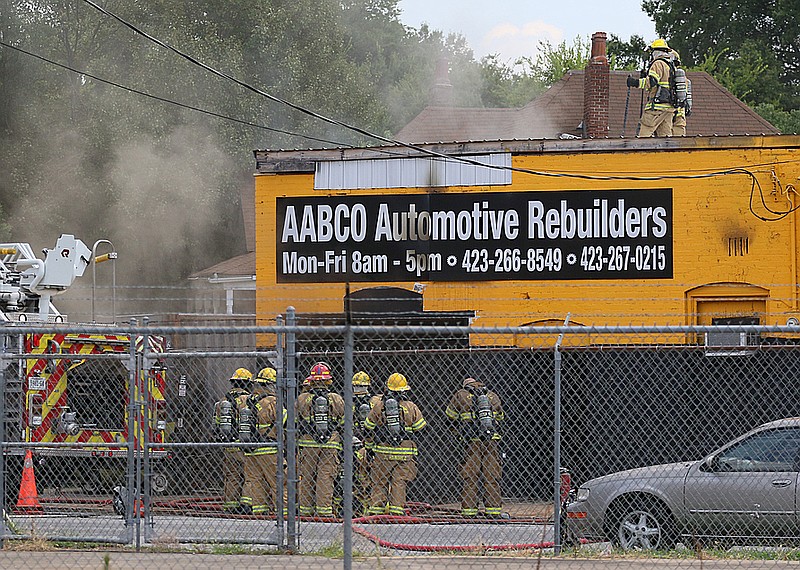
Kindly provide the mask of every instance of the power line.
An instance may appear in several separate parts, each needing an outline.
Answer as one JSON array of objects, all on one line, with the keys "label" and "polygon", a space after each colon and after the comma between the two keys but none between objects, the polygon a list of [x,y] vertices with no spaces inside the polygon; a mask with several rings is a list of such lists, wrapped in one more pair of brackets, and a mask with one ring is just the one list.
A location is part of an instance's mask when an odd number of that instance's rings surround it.
[{"label": "power line", "polygon": [[[684,175],[680,174],[651,176],[602,176],[586,174],[538,171],[510,166],[485,164],[473,159],[436,152],[417,145],[404,142],[379,135],[362,128],[322,115],[304,107],[268,93],[230,75],[219,71],[174,47],[152,36],[113,13],[98,5],[92,0],[83,1],[104,14],[116,20],[136,33],[215,75],[231,81],[248,90],[300,112],[328,123],[339,126],[365,136],[396,146],[400,146],[417,151],[422,154],[440,159],[470,164],[493,169],[504,170],[545,177],[562,177],[589,180],[611,181],[618,180],[641,181],[655,181],[667,179],[690,179],[734,175],[745,175],[751,177],[751,213],[763,221],[775,221],[771,218],[764,218],[753,211],[752,204],[755,188],[758,187],[762,203],[764,203],[763,194],[760,184],[753,173],[743,168],[735,168],[696,175]],[[797,209],[800,205],[787,211],[773,211],[767,208],[770,213],[780,219]]]},{"label": "power line", "polygon": [[180,57],[192,63],[221,78],[229,80],[246,89],[270,100],[282,104],[302,113],[331,124],[339,126],[365,136],[391,144],[404,146],[424,152],[424,150],[417,147],[376,134],[366,130],[323,115],[257,88],[229,74],[220,71],[206,64],[140,29],[131,23],[97,4],[92,0],[83,1],[104,14],[116,20],[134,32],[146,38],[152,42],[174,53]]},{"label": "power line", "polygon": [[228,121],[281,134],[297,137],[342,147],[353,147],[348,144],[324,139],[292,132],[247,121],[224,115],[211,111],[158,96],[105,79],[87,72],[62,64],[0,40],[0,45],[14,50],[52,65],[132,93],[190,110]]},{"label": "power line", "polygon": [[[116,20],[129,29],[192,63],[221,78],[229,80],[246,89],[275,102],[280,103],[309,116],[383,142],[396,146],[401,146],[421,153],[425,155],[448,161],[454,161],[493,169],[506,170],[537,176],[558,178],[562,177],[586,180],[613,181],[617,180],[636,181],[648,181],[709,178],[733,175],[745,175],[751,178],[750,210],[753,215],[763,221],[778,221],[800,208],[800,204],[784,211],[774,211],[766,205],[761,186],[755,174],[744,168],[731,168],[703,174],[673,174],[650,176],[633,176],[629,175],[611,176],[602,176],[587,174],[540,171],[510,166],[485,164],[480,161],[461,156],[450,155],[430,150],[423,147],[382,136],[345,122],[322,115],[304,107],[268,93],[230,75],[217,70],[191,56],[147,33],[113,13],[98,5],[92,0],[83,1],[104,14]],[[774,218],[763,217],[753,210],[753,199],[757,187],[762,204]]]}]

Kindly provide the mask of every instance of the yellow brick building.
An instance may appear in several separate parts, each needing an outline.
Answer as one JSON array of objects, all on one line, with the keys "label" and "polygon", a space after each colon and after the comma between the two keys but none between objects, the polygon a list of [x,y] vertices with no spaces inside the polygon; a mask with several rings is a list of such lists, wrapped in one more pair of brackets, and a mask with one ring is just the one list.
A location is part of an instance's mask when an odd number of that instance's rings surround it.
[{"label": "yellow brick building", "polygon": [[568,313],[572,323],[591,325],[753,323],[782,325],[800,317],[798,282],[798,196],[795,188],[800,172],[797,156],[800,136],[765,135],[658,139],[544,140],[419,145],[436,156],[403,147],[306,151],[256,151],[257,170],[255,188],[257,315],[268,318],[293,305],[299,313],[342,313],[347,282],[352,292],[375,287],[393,287],[421,294],[425,312],[469,312],[477,325],[514,325],[563,322]]}]

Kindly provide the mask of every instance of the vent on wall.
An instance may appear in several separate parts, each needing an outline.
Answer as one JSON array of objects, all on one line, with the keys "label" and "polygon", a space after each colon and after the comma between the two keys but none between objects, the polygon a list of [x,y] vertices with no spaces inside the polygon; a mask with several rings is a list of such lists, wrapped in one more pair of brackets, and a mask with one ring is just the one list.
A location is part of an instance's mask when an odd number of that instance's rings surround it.
[{"label": "vent on wall", "polygon": [[728,254],[730,257],[737,256],[743,256],[749,253],[749,237],[728,237]]}]

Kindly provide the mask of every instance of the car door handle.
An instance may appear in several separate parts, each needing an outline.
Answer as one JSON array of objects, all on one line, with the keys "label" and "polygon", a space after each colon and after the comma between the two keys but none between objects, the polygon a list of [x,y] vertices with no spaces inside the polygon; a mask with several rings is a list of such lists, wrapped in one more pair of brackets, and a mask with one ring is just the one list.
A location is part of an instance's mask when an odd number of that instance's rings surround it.
[{"label": "car door handle", "polygon": [[780,488],[786,487],[792,484],[792,480],[788,479],[777,479],[772,481],[772,486]]}]

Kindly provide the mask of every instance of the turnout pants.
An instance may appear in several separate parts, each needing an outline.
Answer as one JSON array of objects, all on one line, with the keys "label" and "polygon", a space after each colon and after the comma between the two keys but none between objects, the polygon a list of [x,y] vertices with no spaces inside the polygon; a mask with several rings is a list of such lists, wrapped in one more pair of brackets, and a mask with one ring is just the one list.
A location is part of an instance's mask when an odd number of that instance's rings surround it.
[{"label": "turnout pants", "polygon": [[462,503],[462,514],[466,516],[474,516],[478,515],[479,489],[482,477],[485,494],[484,501],[486,516],[497,516],[501,514],[502,500],[500,484],[502,472],[499,450],[499,442],[495,440],[482,441],[476,440],[467,442],[464,461],[461,471],[461,476],[463,480]]},{"label": "turnout pants", "polygon": [[253,514],[275,513],[277,482],[277,453],[274,448],[264,453],[249,453],[244,455],[244,471],[245,481],[242,493],[242,504],[251,506]]},{"label": "turnout pants", "polygon": [[674,107],[667,109],[646,109],[643,113],[640,122],[640,128],[639,137],[649,137],[653,135],[660,137],[667,137],[672,136],[672,122],[675,111]]},{"label": "turnout pants", "polygon": [[335,481],[338,474],[340,461],[338,449],[334,448],[310,447],[300,446],[298,456],[298,469],[300,477],[298,504],[300,516],[311,516],[315,514],[325,517],[333,517],[333,498]]},{"label": "turnout pants", "polygon": [[376,453],[371,466],[371,472],[372,488],[371,492],[369,514],[384,514],[401,515],[405,514],[404,507],[406,500],[406,491],[408,482],[413,481],[417,474],[416,460],[412,455],[402,460],[390,459],[383,454]]},{"label": "turnout pants", "polygon": [[223,509],[236,509],[240,504],[240,500],[242,496],[243,486],[243,470],[244,454],[239,448],[224,448],[222,468],[223,476]]}]

